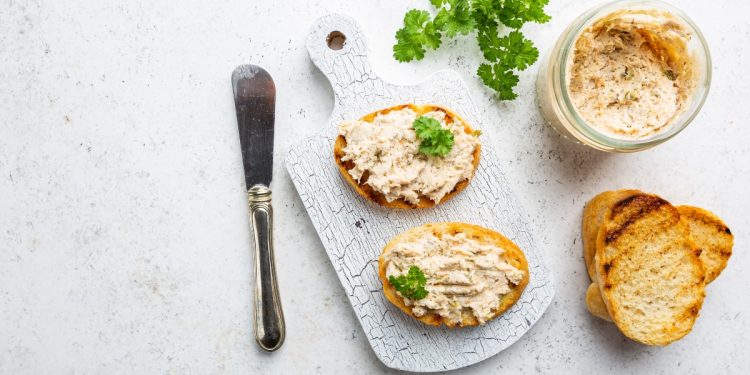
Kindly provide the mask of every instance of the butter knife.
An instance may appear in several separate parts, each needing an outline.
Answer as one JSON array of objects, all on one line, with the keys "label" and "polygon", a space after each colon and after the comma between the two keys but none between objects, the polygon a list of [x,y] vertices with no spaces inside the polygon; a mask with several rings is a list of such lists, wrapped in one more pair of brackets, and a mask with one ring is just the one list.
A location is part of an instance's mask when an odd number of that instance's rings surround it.
[{"label": "butter knife", "polygon": [[272,177],[275,110],[275,85],[270,75],[261,67],[253,65],[241,65],[234,70],[231,77],[234,96],[249,206],[249,211],[254,241],[254,330],[257,343],[264,351],[275,351],[282,345],[285,337],[285,326],[276,278],[273,249],[273,215],[270,185]]}]

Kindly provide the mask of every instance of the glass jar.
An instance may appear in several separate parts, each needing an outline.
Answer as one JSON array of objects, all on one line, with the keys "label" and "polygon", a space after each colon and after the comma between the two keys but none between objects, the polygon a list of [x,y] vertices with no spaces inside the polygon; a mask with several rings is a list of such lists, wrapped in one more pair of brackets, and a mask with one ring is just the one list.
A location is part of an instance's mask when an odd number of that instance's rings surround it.
[{"label": "glass jar", "polygon": [[[697,115],[706,99],[711,81],[711,60],[709,50],[703,35],[694,23],[681,11],[661,1],[641,1],[621,0],[607,3],[587,11],[573,21],[565,30],[540,66],[537,78],[537,94],[541,111],[546,121],[565,137],[602,151],[613,152],[633,152],[643,150],[664,142],[682,131]],[[598,20],[616,11],[625,10],[651,10],[666,11],[691,35],[686,47],[695,65],[695,86],[681,109],[662,130],[644,138],[614,137],[599,130],[584,120],[571,100],[568,86],[575,45],[580,35]]]}]

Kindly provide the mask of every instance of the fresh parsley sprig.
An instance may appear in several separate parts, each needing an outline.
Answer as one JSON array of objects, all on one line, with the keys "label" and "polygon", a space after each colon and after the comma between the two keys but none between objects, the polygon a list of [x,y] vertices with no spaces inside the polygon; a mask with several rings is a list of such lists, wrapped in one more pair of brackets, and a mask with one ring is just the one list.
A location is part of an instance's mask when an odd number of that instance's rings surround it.
[{"label": "fresh parsley sprig", "polygon": [[450,130],[442,127],[439,121],[429,117],[423,116],[419,116],[413,123],[413,127],[417,136],[420,141],[419,152],[431,156],[445,156],[450,152],[454,144],[454,135]]},{"label": "fresh parsley sprig", "polygon": [[[519,30],[526,22],[545,23],[551,19],[543,10],[550,0],[429,0],[438,11],[433,19],[428,11],[412,9],[404,15],[404,27],[396,32],[397,43],[393,48],[394,59],[403,62],[423,59],[427,49],[436,49],[440,47],[443,35],[451,38],[476,31],[477,42],[487,62],[480,65],[476,73],[484,83],[496,92],[501,100],[515,99],[518,95],[513,91],[519,80],[517,72],[526,69],[538,59],[539,53],[530,40],[525,38]],[[506,34],[501,36],[499,28],[500,24],[512,30]]]},{"label": "fresh parsley sprig", "polygon": [[431,21],[429,12],[422,10],[413,9],[407,12],[404,18],[404,28],[397,31],[396,36],[399,42],[393,48],[396,59],[400,61],[410,61],[415,59],[420,60],[425,56],[425,48],[437,49],[441,44],[441,35],[434,21]]},{"label": "fresh parsley sprig", "polygon": [[423,299],[428,295],[428,291],[425,289],[426,281],[426,277],[418,266],[411,266],[406,275],[400,275],[397,277],[389,276],[388,280],[403,297],[415,300]]}]

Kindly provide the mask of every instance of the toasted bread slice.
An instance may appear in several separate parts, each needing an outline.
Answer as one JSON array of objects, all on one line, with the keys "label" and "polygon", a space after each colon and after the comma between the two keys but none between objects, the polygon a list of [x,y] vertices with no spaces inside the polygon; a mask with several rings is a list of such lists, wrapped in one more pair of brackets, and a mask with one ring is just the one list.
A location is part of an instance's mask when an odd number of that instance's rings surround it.
[{"label": "toasted bread slice", "polygon": [[649,345],[666,345],[679,339],[690,332],[702,306],[705,295],[705,269],[699,257],[700,251],[691,238],[688,226],[681,218],[676,208],[658,196],[646,194],[637,194],[617,202],[607,213],[597,237],[597,250],[594,258],[596,282],[599,286],[602,298],[612,319],[623,334],[636,341]]},{"label": "toasted bread slice", "polygon": [[598,285],[595,283],[591,283],[588,288],[586,293],[585,300],[588,309],[591,314],[606,321],[613,322],[610,316],[606,306],[601,296]]},{"label": "toasted bread slice", "polygon": [[[467,186],[471,178],[462,181],[456,184],[452,191],[444,196],[439,202],[435,202],[425,196],[420,195],[418,204],[413,204],[401,198],[388,202],[383,194],[376,191],[366,184],[367,178],[366,172],[360,182],[356,180],[350,175],[349,170],[355,167],[353,161],[342,161],[344,154],[344,149],[347,144],[346,139],[340,135],[336,138],[334,145],[334,158],[342,175],[345,179],[355,190],[361,196],[382,206],[393,208],[411,209],[420,208],[428,208],[444,202],[452,198]],[[377,111],[369,114],[360,119],[363,121],[372,123],[377,115],[408,108],[420,115],[435,111],[439,111],[445,113],[445,122],[450,123],[458,121],[464,125],[464,131],[468,134],[475,132],[469,124],[452,111],[444,107],[435,105],[426,105],[404,104]],[[479,144],[474,151],[473,160],[474,172],[478,166],[480,159],[481,147]]]},{"label": "toasted bread slice", "polygon": [[630,196],[641,193],[641,191],[628,189],[629,190],[604,191],[593,198],[585,205],[582,217],[582,237],[584,258],[589,275],[591,280],[594,280],[594,269],[593,260],[596,250],[596,240],[598,233],[600,227],[608,210],[617,202]]},{"label": "toasted bread slice", "polygon": [[528,263],[522,250],[514,243],[499,233],[483,227],[471,224],[452,222],[427,224],[407,230],[393,238],[384,248],[379,259],[379,277],[383,284],[383,292],[387,299],[405,313],[426,324],[436,326],[443,324],[450,328],[459,327],[476,326],[480,323],[467,307],[463,310],[461,322],[456,322],[445,319],[439,314],[430,312],[418,317],[412,313],[412,307],[405,304],[403,299],[397,292],[395,288],[388,280],[386,273],[388,263],[384,256],[400,243],[413,241],[426,236],[434,236],[440,238],[444,235],[449,234],[454,235],[460,233],[465,233],[467,237],[484,244],[491,244],[504,250],[503,261],[524,272],[524,277],[518,285],[511,285],[511,291],[503,296],[499,304],[488,321],[500,315],[516,303],[520,298],[529,280],[529,274]]},{"label": "toasted bread slice", "polygon": [[677,208],[681,216],[688,224],[691,234],[693,240],[702,251],[700,257],[706,269],[706,283],[709,283],[716,279],[726,266],[729,259],[732,254],[733,242],[733,236],[730,230],[727,226],[721,219],[711,212],[701,208],[689,206],[678,206]]},{"label": "toasted bread slice", "polygon": [[[710,283],[717,278],[726,266],[732,253],[733,243],[733,236],[730,230],[723,221],[711,212],[701,208],[689,206],[678,206],[677,208],[682,220],[688,224],[692,239],[701,251],[700,258],[706,269],[706,284]],[[596,284],[592,283],[586,292],[586,302],[588,309],[593,315],[606,320],[611,321]]]}]

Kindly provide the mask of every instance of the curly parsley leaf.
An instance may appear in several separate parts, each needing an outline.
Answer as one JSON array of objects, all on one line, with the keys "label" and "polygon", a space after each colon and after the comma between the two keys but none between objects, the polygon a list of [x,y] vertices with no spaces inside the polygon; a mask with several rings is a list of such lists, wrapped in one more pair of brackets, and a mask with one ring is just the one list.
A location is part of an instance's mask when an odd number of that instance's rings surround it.
[{"label": "curly parsley leaf", "polygon": [[[394,57],[400,61],[422,60],[427,48],[436,49],[440,47],[443,34],[451,38],[460,35],[466,35],[476,30],[479,47],[488,63],[479,67],[478,75],[486,85],[496,91],[500,100],[509,100],[518,97],[513,91],[518,82],[517,72],[524,70],[537,61],[539,54],[531,40],[525,38],[519,30],[527,22],[544,23],[551,19],[543,10],[550,0],[429,0],[438,11],[433,20],[427,11],[410,10],[405,16],[404,25],[396,34],[397,43],[394,47]],[[504,35],[498,30],[501,25],[513,30]]]},{"label": "curly parsley leaf", "polygon": [[500,5],[496,4],[497,0],[474,0],[472,6],[472,16],[475,20],[478,29],[487,28],[496,29],[498,25],[497,20],[497,9]]},{"label": "curly parsley leaf", "polygon": [[435,17],[435,23],[439,29],[444,30],[448,37],[454,37],[459,34],[466,35],[475,29],[475,21],[472,16],[470,5],[468,0],[446,0],[450,8],[442,8]]},{"label": "curly parsley leaf", "polygon": [[477,36],[478,43],[486,59],[491,62],[498,62],[509,69],[523,70],[527,68],[531,65],[538,59],[539,53],[531,41],[523,37],[522,33],[518,31],[512,31],[500,39],[495,30],[489,30],[481,29]]},{"label": "curly parsley leaf", "polygon": [[518,96],[513,90],[519,81],[519,76],[499,63],[494,64],[483,64],[478,67],[477,75],[482,79],[483,83],[497,92],[501,100],[510,100],[514,99]]},{"label": "curly parsley leaf", "polygon": [[426,48],[437,49],[441,43],[441,36],[440,32],[433,21],[431,21],[429,12],[422,10],[411,10],[405,14],[404,21],[404,27],[396,32],[397,43],[393,48],[393,55],[395,59],[402,62],[414,60],[421,60],[424,56]]},{"label": "curly parsley leaf", "polygon": [[498,18],[501,23],[513,29],[520,29],[525,22],[545,23],[550,20],[550,16],[544,12],[544,7],[548,4],[549,0],[502,0],[502,7],[498,13]]},{"label": "curly parsley leaf", "polygon": [[394,287],[403,297],[415,300],[423,299],[428,295],[428,291],[425,289],[426,281],[426,277],[418,266],[411,266],[406,274],[395,277],[391,275],[388,279],[389,281]]},{"label": "curly parsley leaf", "polygon": [[419,148],[419,152],[429,156],[445,156],[450,152],[454,144],[454,136],[451,131],[442,127],[439,121],[429,117],[421,116],[413,122],[413,127],[420,142]]},{"label": "curly parsley leaf", "polygon": [[500,38],[495,27],[479,28],[477,35],[477,41],[485,59],[491,62],[496,62],[499,58],[501,53]]}]

